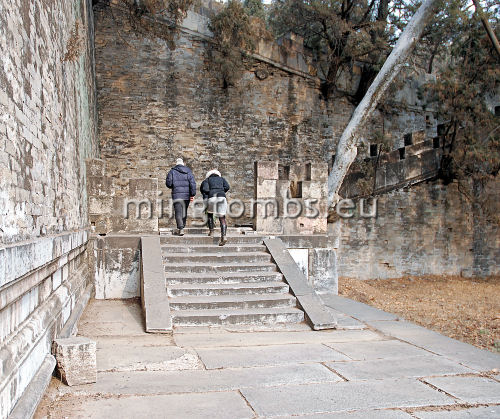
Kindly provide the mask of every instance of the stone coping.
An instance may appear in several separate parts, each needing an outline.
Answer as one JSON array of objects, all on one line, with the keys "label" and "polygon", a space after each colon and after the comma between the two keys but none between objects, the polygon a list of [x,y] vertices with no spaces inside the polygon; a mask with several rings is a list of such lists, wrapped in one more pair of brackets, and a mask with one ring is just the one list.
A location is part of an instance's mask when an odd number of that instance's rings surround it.
[{"label": "stone coping", "polygon": [[336,328],[337,321],[333,314],[325,307],[322,301],[316,292],[307,282],[307,280],[289,253],[283,242],[278,238],[265,238],[264,242],[279,270],[282,273],[292,292],[295,296],[300,306],[305,313],[307,320],[314,330],[318,330]]},{"label": "stone coping", "polygon": [[154,333],[163,333],[172,331],[172,321],[167,293],[162,256],[162,251],[160,241],[160,237],[141,237],[141,299],[145,321],[145,327],[147,332]]}]

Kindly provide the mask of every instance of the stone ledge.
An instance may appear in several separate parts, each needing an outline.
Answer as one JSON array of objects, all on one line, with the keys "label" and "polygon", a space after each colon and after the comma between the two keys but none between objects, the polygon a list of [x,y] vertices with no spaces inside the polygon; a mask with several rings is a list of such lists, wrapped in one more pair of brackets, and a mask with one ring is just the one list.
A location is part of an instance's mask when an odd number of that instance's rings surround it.
[{"label": "stone ledge", "polygon": [[88,239],[88,229],[84,229],[74,232],[68,232],[56,235],[43,237],[38,237],[29,241],[25,241],[13,244],[0,248],[0,287],[30,272],[47,264],[80,246],[86,243]]}]

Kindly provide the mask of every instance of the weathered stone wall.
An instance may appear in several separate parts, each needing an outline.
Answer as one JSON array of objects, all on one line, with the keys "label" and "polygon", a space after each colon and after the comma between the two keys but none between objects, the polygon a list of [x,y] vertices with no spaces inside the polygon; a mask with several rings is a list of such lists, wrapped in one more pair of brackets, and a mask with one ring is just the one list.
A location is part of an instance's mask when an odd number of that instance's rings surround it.
[{"label": "weathered stone wall", "polygon": [[[498,275],[500,271],[500,232],[497,223],[478,213],[459,191],[456,184],[446,185],[437,182],[419,184],[407,189],[396,190],[378,197],[378,216],[374,218],[361,218],[357,210],[352,218],[340,220],[340,242],[338,250],[338,276],[364,279],[393,278],[408,275],[452,275],[479,276]],[[497,199],[500,188],[500,181],[489,186],[491,196]],[[496,214],[500,209],[498,202],[496,202]]]},{"label": "weathered stone wall", "polygon": [[[334,145],[347,123],[354,108],[345,98],[325,102],[321,97],[318,79],[302,76],[292,70],[288,61],[285,66],[277,62],[256,60],[244,73],[237,86],[224,89],[206,55],[206,34],[196,34],[195,15],[190,15],[192,32],[182,32],[175,50],[169,50],[164,41],[136,35],[128,26],[126,17],[115,7],[112,12],[108,8],[96,13],[96,51],[101,157],[106,160],[109,175],[115,178],[116,184],[129,178],[153,177],[159,179],[159,187],[164,196],[171,195],[164,185],[164,178],[178,156],[183,156],[187,166],[192,167],[199,184],[207,170],[218,167],[231,185],[230,198],[243,199],[247,205],[254,196],[254,162],[260,160],[276,160],[285,165],[295,160],[302,162],[316,160],[329,163],[334,152]],[[367,131],[367,138],[374,129],[382,132],[390,119],[391,129],[398,134],[426,128],[425,112],[411,101],[412,111],[395,115],[384,116],[377,111]],[[168,219],[160,220],[160,226],[172,225]],[[332,146],[325,145],[333,139]]]},{"label": "weathered stone wall", "polygon": [[96,101],[94,75],[93,22],[91,1],[87,0],[57,1],[0,0],[0,49],[2,53],[0,68],[0,349],[2,364],[0,379],[0,417],[6,417],[19,399],[50,351],[52,341],[69,317],[76,303],[90,282],[87,261],[88,222],[84,160],[97,155],[98,147],[96,133]]}]

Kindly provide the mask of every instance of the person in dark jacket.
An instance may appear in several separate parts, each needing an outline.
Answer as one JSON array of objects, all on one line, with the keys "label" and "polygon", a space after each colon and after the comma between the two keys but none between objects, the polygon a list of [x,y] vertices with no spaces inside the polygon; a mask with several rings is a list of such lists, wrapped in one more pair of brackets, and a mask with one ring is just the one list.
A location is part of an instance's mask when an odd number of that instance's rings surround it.
[{"label": "person in dark jacket", "polygon": [[221,175],[219,171],[214,169],[208,172],[201,189],[203,194],[208,197],[207,206],[209,230],[211,230],[213,235],[214,223],[213,215],[218,217],[221,225],[221,236],[219,246],[224,246],[228,240],[226,239],[227,227],[226,219],[227,205],[226,192],[229,191],[230,187],[228,183]]},{"label": "person in dark jacket", "polygon": [[177,227],[177,235],[184,235],[183,229],[186,227],[187,211],[189,204],[193,199],[196,194],[196,183],[192,170],[185,166],[182,158],[178,158],[175,165],[168,173],[166,179],[166,186],[170,189],[172,189],[172,196]]},{"label": "person in dark jacket", "polygon": [[[201,192],[204,204],[205,211],[205,215],[207,218],[206,224],[209,228],[209,231],[208,236],[213,236],[214,232],[214,217],[212,213],[208,214],[208,202],[209,194],[204,192],[204,189],[207,190],[209,189],[208,184],[208,178],[205,178],[202,182],[200,186],[200,192]],[[210,217],[210,222],[209,220]]]}]

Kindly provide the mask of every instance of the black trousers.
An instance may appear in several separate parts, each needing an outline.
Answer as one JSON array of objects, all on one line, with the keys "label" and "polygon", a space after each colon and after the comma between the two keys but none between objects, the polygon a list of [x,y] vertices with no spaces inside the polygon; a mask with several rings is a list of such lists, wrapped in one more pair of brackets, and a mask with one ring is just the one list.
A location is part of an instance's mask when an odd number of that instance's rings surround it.
[{"label": "black trousers", "polygon": [[182,229],[186,226],[187,212],[188,207],[190,203],[190,200],[175,200],[173,206],[174,204],[174,210],[177,227],[178,229]]}]

